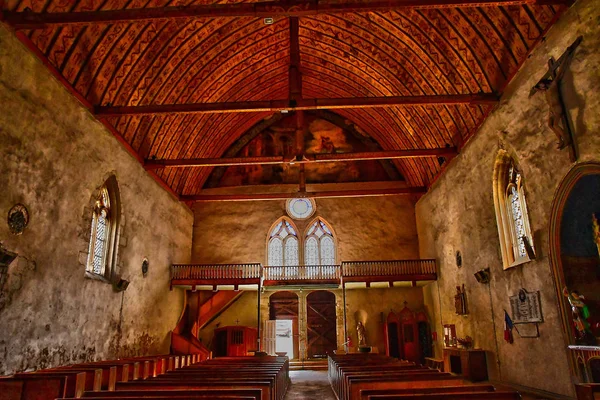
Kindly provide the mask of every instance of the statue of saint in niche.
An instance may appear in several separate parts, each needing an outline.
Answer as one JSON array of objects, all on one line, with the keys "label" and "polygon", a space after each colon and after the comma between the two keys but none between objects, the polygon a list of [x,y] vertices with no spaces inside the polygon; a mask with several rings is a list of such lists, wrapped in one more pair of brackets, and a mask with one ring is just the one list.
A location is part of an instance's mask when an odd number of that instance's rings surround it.
[{"label": "statue of saint in niche", "polygon": [[366,346],[366,333],[364,325],[360,321],[357,323],[357,327],[358,345],[361,346]]}]

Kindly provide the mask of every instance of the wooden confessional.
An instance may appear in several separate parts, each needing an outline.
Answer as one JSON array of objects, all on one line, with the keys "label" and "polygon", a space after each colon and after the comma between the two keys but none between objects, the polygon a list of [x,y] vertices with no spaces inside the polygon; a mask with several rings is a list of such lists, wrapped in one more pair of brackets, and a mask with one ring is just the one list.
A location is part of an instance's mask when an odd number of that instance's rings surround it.
[{"label": "wooden confessional", "polygon": [[254,354],[249,351],[256,349],[257,337],[257,329],[252,327],[238,326],[226,326],[214,330],[213,349],[214,347],[214,356],[218,357],[249,356]]},{"label": "wooden confessional", "polygon": [[419,363],[424,363],[424,357],[431,355],[431,348],[430,329],[426,314],[422,311],[415,313],[406,306],[398,313],[390,312],[387,317],[384,327],[384,332],[386,348],[386,355]]}]

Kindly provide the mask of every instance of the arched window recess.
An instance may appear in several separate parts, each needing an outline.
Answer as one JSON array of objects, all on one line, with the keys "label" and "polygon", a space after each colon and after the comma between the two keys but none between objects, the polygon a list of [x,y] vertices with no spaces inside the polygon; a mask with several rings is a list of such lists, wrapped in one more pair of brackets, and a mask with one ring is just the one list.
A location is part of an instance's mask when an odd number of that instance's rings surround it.
[{"label": "arched window recess", "polygon": [[522,174],[514,160],[505,150],[500,150],[497,156],[494,168],[493,180],[494,200],[503,264],[504,269],[516,266],[529,261],[535,258],[534,248],[525,198]]},{"label": "arched window recess", "polygon": [[312,223],[308,225],[305,236],[304,259],[306,265],[335,265],[336,261],[336,249],[334,236],[331,229],[327,223],[320,218],[316,218]]},{"label": "arched window recess", "polygon": [[117,253],[118,233],[120,214],[120,207],[118,187],[115,176],[111,176],[100,189],[92,206],[91,227],[88,257],[86,267],[86,276],[107,281],[111,281],[115,272]]}]

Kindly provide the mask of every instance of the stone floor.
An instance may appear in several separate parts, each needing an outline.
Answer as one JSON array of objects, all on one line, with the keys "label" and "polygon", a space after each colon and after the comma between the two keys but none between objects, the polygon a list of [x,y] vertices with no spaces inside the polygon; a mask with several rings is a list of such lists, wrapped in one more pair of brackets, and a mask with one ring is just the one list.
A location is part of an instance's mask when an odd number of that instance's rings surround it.
[{"label": "stone floor", "polygon": [[304,370],[302,371],[290,371],[291,385],[286,395],[285,400],[335,400],[336,398],[329,383],[327,375],[327,371],[314,371]]}]

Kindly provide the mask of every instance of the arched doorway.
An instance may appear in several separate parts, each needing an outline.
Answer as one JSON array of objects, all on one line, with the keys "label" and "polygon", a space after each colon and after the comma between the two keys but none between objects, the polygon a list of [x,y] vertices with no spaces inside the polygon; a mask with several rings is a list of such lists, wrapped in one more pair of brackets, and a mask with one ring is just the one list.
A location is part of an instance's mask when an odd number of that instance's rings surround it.
[{"label": "arched doorway", "polygon": [[323,358],[328,354],[332,354],[337,347],[336,334],[336,305],[335,296],[332,292],[326,291],[316,291],[309,294],[306,301],[307,307],[307,352],[308,358]]},{"label": "arched doorway", "polygon": [[[597,344],[596,336],[600,336],[600,292],[596,289],[600,283],[600,231],[594,229],[594,218],[600,219],[600,163],[591,162],[576,164],[561,182],[554,196],[549,227],[551,265],[565,339],[566,345],[584,345]],[[576,354],[577,349],[568,349],[572,373],[576,375],[579,381],[593,380],[589,363],[592,354],[585,351]],[[574,320],[574,312],[569,300],[582,294],[591,315],[584,323],[586,332],[582,333]],[[581,311],[578,307],[574,307],[577,312]],[[583,364],[579,357],[583,357]]]},{"label": "arched doorway", "polygon": [[295,293],[287,291],[281,291],[273,294],[269,297],[270,320],[277,321],[275,325],[276,335],[276,351],[283,351],[287,352],[290,359],[295,359],[299,358],[298,312],[299,306],[298,296]]}]

